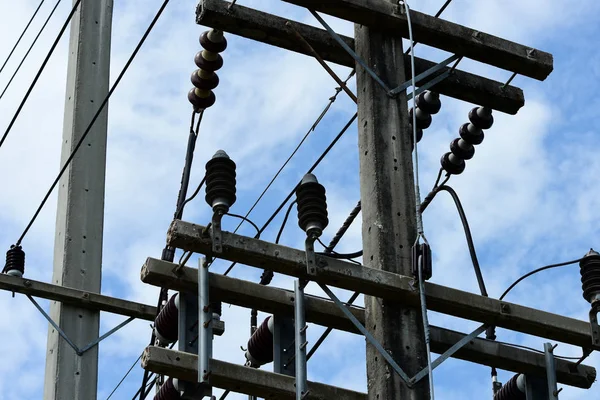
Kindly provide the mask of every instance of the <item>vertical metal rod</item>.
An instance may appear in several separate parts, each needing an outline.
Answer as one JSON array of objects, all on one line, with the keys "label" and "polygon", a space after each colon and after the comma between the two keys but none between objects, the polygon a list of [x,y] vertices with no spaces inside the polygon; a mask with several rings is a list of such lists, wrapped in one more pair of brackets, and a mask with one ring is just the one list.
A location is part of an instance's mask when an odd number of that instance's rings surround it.
[{"label": "vertical metal rod", "polygon": [[198,358],[198,382],[203,383],[207,382],[209,377],[210,371],[209,360],[212,355],[212,312],[209,305],[209,281],[208,264],[203,256],[199,261],[198,272],[199,291],[198,295],[199,303],[198,313],[199,313],[198,333],[199,337]]},{"label": "vertical metal rod", "polygon": [[295,303],[295,355],[296,377],[296,400],[302,400],[307,391],[307,383],[306,340],[306,327],[304,300],[305,302],[304,291],[299,278],[294,283]]},{"label": "vertical metal rod", "polygon": [[547,378],[548,392],[548,396],[549,400],[554,400],[558,399],[558,392],[556,376],[556,372],[555,359],[553,353],[554,348],[551,343],[544,343],[545,358]]}]

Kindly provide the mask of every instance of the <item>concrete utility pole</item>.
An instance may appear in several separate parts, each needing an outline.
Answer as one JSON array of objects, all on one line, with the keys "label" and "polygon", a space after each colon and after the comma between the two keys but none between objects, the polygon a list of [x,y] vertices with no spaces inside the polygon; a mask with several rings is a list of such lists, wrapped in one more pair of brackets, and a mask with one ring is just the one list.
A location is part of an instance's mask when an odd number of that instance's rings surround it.
[{"label": "concrete utility pole", "polygon": [[[60,182],[55,240],[53,284],[99,293],[101,286],[101,275],[104,205],[107,127],[108,111],[106,107]],[[113,0],[83,0],[73,18],[71,29],[61,163],[63,165],[108,92],[109,86],[110,50]],[[44,400],[90,400],[97,398],[98,349],[97,345],[80,356],[61,338],[56,330],[49,326],[44,391]],[[81,348],[98,337],[100,312],[56,302],[51,302],[50,315],[73,342]]]},{"label": "concrete utility pole", "polygon": [[[416,226],[413,169],[406,96],[403,92],[395,99],[388,96],[387,92],[357,63],[358,124],[359,136],[360,188],[362,203],[362,232],[365,266],[408,276],[412,276],[411,261],[411,248],[416,238]],[[365,326],[411,377],[427,364],[421,313],[419,309],[406,307],[391,301],[365,295],[366,319]],[[366,26],[355,25],[355,43],[357,55],[372,66],[376,74],[392,88],[406,82],[402,39]],[[408,388],[376,349],[367,342],[368,400],[421,400],[430,398],[427,379],[423,379],[413,388]]]}]

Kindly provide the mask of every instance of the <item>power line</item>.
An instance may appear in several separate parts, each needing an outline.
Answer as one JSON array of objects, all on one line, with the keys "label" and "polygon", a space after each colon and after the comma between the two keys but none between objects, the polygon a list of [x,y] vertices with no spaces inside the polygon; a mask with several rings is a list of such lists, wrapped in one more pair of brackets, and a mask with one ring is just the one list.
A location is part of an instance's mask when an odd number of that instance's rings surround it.
[{"label": "power line", "polygon": [[[46,194],[31,220],[18,240],[16,245],[20,245],[22,241],[40,213],[49,197],[85,139],[91,130],[95,122],[103,110],[114,91],[118,86],[123,77],[158,20],[169,1],[165,0],[136,47],[106,96],[78,142]],[[68,21],[81,1],[82,0],[77,1],[68,19]]]},{"label": "power line", "polygon": [[[70,22],[81,1],[82,0],[77,0],[67,18],[49,51],[40,68],[36,74],[33,81],[27,91],[17,110],[5,132],[0,140],[0,147],[2,146],[18,117],[43,71],[60,40],[63,34]],[[38,36],[41,34],[42,30],[39,31]],[[51,14],[48,20],[53,15]]]},{"label": "power line", "polygon": [[[322,161],[350,127],[354,122],[358,116],[356,112],[353,116],[337,135],[312,166],[307,173],[312,173]],[[298,185],[297,184],[270,217],[265,223],[260,230],[259,233],[261,233],[265,230],[284,207],[293,195]],[[229,267],[224,273],[225,277],[234,267],[238,263],[234,262]]]},{"label": "power line", "polygon": [[38,6],[27,24],[19,37],[16,42],[3,64],[0,68],[0,73],[2,72],[5,67],[24,36],[37,14],[40,9],[45,1],[46,0],[41,0],[40,4]]},{"label": "power line", "polygon": [[140,360],[143,354],[140,354],[140,355],[134,362],[129,369],[122,378],[116,386],[109,395],[106,400],[109,400],[112,396],[117,390],[127,377],[133,369],[135,366]]}]

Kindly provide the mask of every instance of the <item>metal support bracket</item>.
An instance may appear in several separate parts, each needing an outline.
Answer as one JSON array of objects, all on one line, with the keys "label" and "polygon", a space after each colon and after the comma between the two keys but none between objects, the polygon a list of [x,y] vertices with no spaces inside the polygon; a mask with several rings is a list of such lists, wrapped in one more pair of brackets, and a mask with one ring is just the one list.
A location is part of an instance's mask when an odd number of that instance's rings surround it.
[{"label": "metal support bracket", "polygon": [[305,317],[305,299],[303,285],[299,278],[294,282],[294,288],[295,328],[295,366],[296,388],[296,400],[302,400],[308,395],[309,391],[307,384],[307,371],[306,348],[308,343],[306,340],[306,335],[307,327]]},{"label": "metal support bracket", "polygon": [[589,318],[593,345],[596,346],[600,345],[600,327],[598,323],[598,314],[600,311],[600,300],[596,300],[596,301],[592,303],[592,307],[589,313]]},{"label": "metal support bracket", "polygon": [[278,315],[273,315],[274,328],[273,337],[273,345],[274,365],[273,372],[290,376],[295,376],[295,355],[293,351],[295,347],[295,336],[294,319],[286,316]]},{"label": "metal support bracket", "polygon": [[[412,79],[405,82],[394,89],[390,89],[386,83],[370,68],[364,60],[357,55],[355,51],[351,49],[348,45],[331,27],[318,13],[313,10],[309,10],[312,14],[327,31],[330,35],[349,55],[353,57],[355,61],[361,65],[367,72],[386,92],[388,96],[395,98],[402,92],[412,85]],[[451,63],[462,57],[454,55],[416,76],[415,77],[415,84],[438,71],[444,68]],[[443,80],[451,74],[451,69],[441,74],[418,89],[414,95],[417,95]],[[406,99],[409,100],[413,97],[411,92]]]},{"label": "metal support bracket", "polygon": [[224,214],[220,211],[218,211],[213,213],[211,224],[211,228],[212,250],[214,253],[221,254],[222,252],[222,229],[221,222]]},{"label": "metal support bracket", "polygon": [[315,235],[311,235],[306,237],[305,244],[305,252],[306,256],[307,274],[309,275],[316,276],[318,273],[318,267],[316,261],[316,256],[314,248],[314,244],[317,238]]},{"label": "metal support bracket", "polygon": [[66,334],[52,319],[35,300],[32,296],[26,295],[38,310],[53,327],[59,334],[76,353],[79,356],[83,355],[86,352],[97,345],[103,340],[110,336],[128,324],[136,318],[131,317],[121,323],[112,329],[80,349],[77,345],[74,344]]},{"label": "metal support bracket", "polygon": [[544,343],[544,347],[546,368],[547,377],[548,397],[549,400],[558,400],[558,395],[559,391],[557,386],[556,367],[556,361],[553,352],[555,347],[550,343]]},{"label": "metal support bracket", "polygon": [[198,334],[199,338],[198,355],[198,382],[202,384],[208,384],[210,376],[210,366],[209,361],[212,357],[212,341],[213,337],[212,326],[212,311],[209,302],[209,273],[208,269],[209,265],[206,258],[202,257],[199,261],[198,272]]}]

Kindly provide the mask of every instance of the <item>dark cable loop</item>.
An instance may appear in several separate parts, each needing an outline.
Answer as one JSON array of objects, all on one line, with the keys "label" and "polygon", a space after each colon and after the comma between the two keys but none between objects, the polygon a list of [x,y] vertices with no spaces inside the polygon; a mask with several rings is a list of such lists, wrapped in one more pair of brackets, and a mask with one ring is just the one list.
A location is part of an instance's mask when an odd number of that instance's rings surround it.
[{"label": "dark cable loop", "polygon": [[233,217],[240,219],[249,223],[254,227],[257,232],[258,237],[256,238],[260,238],[260,230],[256,224],[254,222],[247,218],[243,216],[237,214],[229,213],[229,212],[225,214],[225,215]]},{"label": "dark cable loop", "polygon": [[[131,64],[161,15],[169,1],[165,0],[164,1],[157,13],[130,57],[120,73],[92,119],[73,150],[39,206],[31,220],[18,240],[16,245],[20,244],[35,221],[62,176],[89,133],[94,124],[102,112],[112,94],[119,84]],[[81,0],[77,0],[67,21],[71,21],[70,20]],[[17,113],[5,135],[8,134],[13,123],[16,119]],[[34,84],[39,76],[37,74]],[[28,92],[29,94],[33,85]],[[62,27],[67,28],[66,25]],[[63,31],[61,29],[61,36]],[[20,105],[19,111],[22,107]],[[49,57],[47,57],[46,62]]]},{"label": "dark cable loop", "polygon": [[41,1],[28,22],[24,29],[17,40],[3,64],[0,68],[0,73],[2,72],[18,46],[37,14],[45,1],[46,0],[41,0]]},{"label": "dark cable loop", "polygon": [[[81,1],[82,0],[77,0],[67,18],[44,60],[40,68],[37,72],[32,82],[7,128],[0,141],[0,148],[6,139],[24,106],[43,71],[59,42],[64,32],[67,28],[71,20]],[[58,2],[46,22],[47,23],[58,5]],[[38,33],[41,34],[42,30]]]}]

